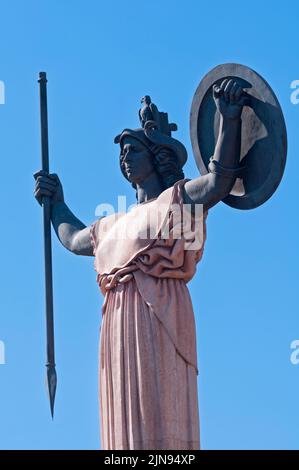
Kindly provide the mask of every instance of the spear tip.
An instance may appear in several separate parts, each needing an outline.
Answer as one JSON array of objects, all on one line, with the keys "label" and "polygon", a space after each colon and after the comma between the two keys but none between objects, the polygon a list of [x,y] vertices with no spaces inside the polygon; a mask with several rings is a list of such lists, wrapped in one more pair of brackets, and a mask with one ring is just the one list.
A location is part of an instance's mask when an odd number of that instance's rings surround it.
[{"label": "spear tip", "polygon": [[49,397],[50,407],[52,419],[54,419],[54,407],[56,391],[57,383],[57,376],[56,372],[55,365],[48,365],[47,363],[47,388]]}]

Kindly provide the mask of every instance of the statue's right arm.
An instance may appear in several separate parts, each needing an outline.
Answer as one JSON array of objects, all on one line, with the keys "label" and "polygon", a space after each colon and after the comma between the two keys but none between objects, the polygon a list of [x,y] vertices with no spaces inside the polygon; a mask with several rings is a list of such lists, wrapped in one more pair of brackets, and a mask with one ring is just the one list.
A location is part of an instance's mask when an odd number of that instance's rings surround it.
[{"label": "statue's right arm", "polygon": [[36,181],[34,195],[39,204],[41,205],[43,196],[50,197],[51,201],[51,221],[58,238],[64,247],[75,254],[86,256],[93,256],[93,248],[90,237],[90,227],[86,227],[71,211],[64,201],[63,190],[59,177],[55,174],[48,174],[42,171],[33,174]]}]

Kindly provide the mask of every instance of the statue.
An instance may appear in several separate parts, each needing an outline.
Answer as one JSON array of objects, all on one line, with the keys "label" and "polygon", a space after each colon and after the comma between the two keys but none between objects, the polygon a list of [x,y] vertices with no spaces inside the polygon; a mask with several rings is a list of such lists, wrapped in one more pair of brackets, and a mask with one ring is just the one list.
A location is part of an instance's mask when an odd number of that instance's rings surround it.
[{"label": "statue", "polygon": [[[98,284],[104,296],[100,341],[99,377],[100,389],[101,449],[183,449],[200,449],[200,440],[197,395],[197,362],[194,314],[187,284],[194,275],[203,253],[206,234],[206,219],[209,210],[222,200],[235,207],[244,208],[257,207],[275,190],[281,178],[284,164],[278,172],[276,160],[285,161],[285,147],[278,148],[278,156],[272,155],[270,165],[275,166],[275,182],[266,184],[266,198],[260,189],[264,182],[259,171],[257,181],[251,175],[251,156],[257,169],[259,164],[256,160],[258,141],[268,137],[259,133],[270,111],[279,125],[280,109],[264,100],[266,110],[259,104],[258,89],[250,94],[250,82],[241,81],[239,65],[232,70],[229,64],[207,75],[195,94],[191,114],[191,137],[194,154],[203,175],[192,179],[185,178],[183,168],[188,156],[184,145],[170,135],[177,128],[175,124],[169,123],[167,114],[159,111],[148,96],[143,97],[139,117],[142,128],[124,130],[114,139],[120,149],[119,167],[136,192],[137,204],[130,212],[114,214],[99,218],[89,228],[73,214],[64,200],[63,188],[58,175],[42,171],[36,173],[35,197],[40,204],[46,196],[51,200],[51,221],[58,238],[65,248],[78,255],[94,256]],[[250,114],[251,131],[241,121]],[[129,229],[132,236],[120,237]],[[192,244],[200,232],[199,243]],[[191,224],[187,225],[181,216],[186,217]],[[254,121],[252,108],[258,117]],[[167,224],[167,236],[162,237]]]}]

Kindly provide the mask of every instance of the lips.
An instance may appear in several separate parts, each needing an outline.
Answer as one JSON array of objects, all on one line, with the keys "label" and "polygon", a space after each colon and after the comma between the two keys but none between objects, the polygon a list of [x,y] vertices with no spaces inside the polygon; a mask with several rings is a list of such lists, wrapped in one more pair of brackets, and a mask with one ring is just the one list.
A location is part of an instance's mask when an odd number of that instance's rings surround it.
[{"label": "lips", "polygon": [[134,170],[134,166],[132,165],[126,165],[126,170],[130,172],[132,172]]}]

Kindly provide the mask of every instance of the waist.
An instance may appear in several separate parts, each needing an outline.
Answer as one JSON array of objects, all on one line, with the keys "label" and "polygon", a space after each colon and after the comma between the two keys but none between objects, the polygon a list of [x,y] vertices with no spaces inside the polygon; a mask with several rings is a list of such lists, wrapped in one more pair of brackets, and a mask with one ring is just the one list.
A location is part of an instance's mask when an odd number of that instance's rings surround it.
[{"label": "waist", "polygon": [[105,295],[107,291],[108,291],[114,288],[119,284],[124,284],[132,280],[134,271],[138,270],[138,267],[135,265],[131,265],[118,270],[114,273],[110,274],[98,274],[97,281],[99,285],[101,292]]}]

